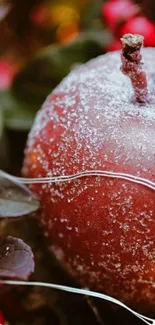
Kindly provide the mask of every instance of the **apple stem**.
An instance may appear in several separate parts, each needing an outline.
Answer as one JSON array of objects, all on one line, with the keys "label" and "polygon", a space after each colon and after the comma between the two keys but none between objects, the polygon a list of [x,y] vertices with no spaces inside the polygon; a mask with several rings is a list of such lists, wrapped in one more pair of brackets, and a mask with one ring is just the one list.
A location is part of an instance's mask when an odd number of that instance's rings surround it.
[{"label": "apple stem", "polygon": [[126,34],[121,38],[122,44],[122,51],[121,58],[122,62],[121,71],[130,78],[134,90],[136,101],[140,103],[148,103],[149,100],[148,91],[147,77],[145,72],[143,70],[143,65],[141,51],[143,44],[144,37],[142,35],[134,34],[136,35],[130,34]]}]

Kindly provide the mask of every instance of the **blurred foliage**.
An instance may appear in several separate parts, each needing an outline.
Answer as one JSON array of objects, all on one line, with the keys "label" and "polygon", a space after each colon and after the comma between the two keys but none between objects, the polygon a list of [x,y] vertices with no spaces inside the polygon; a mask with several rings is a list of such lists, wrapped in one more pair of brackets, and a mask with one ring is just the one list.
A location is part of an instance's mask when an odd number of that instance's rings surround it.
[{"label": "blurred foliage", "polygon": [[4,91],[0,93],[1,107],[1,116],[3,113],[3,118],[5,121],[5,126],[6,126],[11,129],[18,130],[29,130],[32,125],[33,120],[36,110],[34,109],[30,109],[30,106],[26,103],[17,99],[15,95],[14,97],[9,89],[8,91]]},{"label": "blurred foliage", "polygon": [[8,149],[8,143],[7,138],[5,132],[4,124],[4,120],[2,112],[2,110],[0,110],[0,168],[7,168],[8,166],[8,156],[9,158]]},{"label": "blurred foliage", "polygon": [[[0,51],[0,99],[1,115],[7,128],[15,130],[29,130],[31,126],[36,112],[40,107],[46,97],[52,90],[71,70],[75,65],[84,63],[90,59],[104,53],[104,48],[109,41],[109,34],[103,28],[100,16],[103,0],[62,0],[56,1],[29,0],[25,1],[17,0],[12,0],[8,5],[8,1],[3,1],[3,6],[0,6],[1,28],[1,33],[0,37],[2,45]],[[9,70],[3,60],[8,61]]]},{"label": "blurred foliage", "polygon": [[25,101],[33,106],[37,104],[39,107],[46,97],[57,84],[76,66],[83,63],[87,62],[88,60],[104,53],[104,45],[108,38],[108,33],[106,35],[99,31],[100,32],[88,32],[82,33],[73,41],[64,45],[50,46],[44,49],[38,53],[33,57],[22,71],[15,77],[14,82],[12,88],[14,95]]},{"label": "blurred foliage", "polygon": [[40,51],[26,63],[24,68],[17,74],[10,89],[1,91],[0,93],[1,107],[3,111],[6,124],[9,128],[26,130],[30,128],[37,109],[39,109],[46,97],[52,90],[72,69],[76,65],[86,62],[90,59],[104,53],[104,45],[108,39],[108,33],[103,35],[103,33],[99,31],[100,32],[89,32],[81,33],[76,39],[69,43],[63,45],[49,46]]},{"label": "blurred foliage", "polygon": [[[11,9],[9,13],[2,23],[1,30],[1,37],[3,45],[2,52],[12,50],[21,56],[26,56],[31,54],[43,47],[55,43],[64,43],[76,37],[78,33],[89,28],[101,28],[100,13],[101,12],[102,0],[28,0],[12,0],[11,5]],[[3,0],[3,3],[7,5],[7,1]]]}]

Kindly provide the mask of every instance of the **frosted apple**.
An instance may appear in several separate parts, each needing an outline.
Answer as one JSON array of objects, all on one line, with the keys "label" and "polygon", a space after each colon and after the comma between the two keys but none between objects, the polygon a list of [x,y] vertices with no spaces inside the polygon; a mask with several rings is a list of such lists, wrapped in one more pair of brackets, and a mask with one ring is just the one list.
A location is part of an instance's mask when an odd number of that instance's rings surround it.
[{"label": "frosted apple", "polygon": [[[48,97],[38,113],[29,136],[25,157],[23,172],[27,177],[43,177],[75,174],[82,171],[91,170],[99,170],[126,173],[155,182],[155,48],[144,48],[140,54],[143,41],[143,36],[124,35],[122,40],[123,46],[122,53],[118,51],[98,57],[72,71]],[[155,191],[146,186],[123,179],[94,176],[88,176],[68,182],[32,185],[32,189],[39,195],[42,203],[42,215],[40,219],[50,250],[56,257],[64,268],[79,281],[82,286],[109,294],[142,311],[154,308],[155,304]],[[144,65],[142,64],[141,53],[143,57]]]}]

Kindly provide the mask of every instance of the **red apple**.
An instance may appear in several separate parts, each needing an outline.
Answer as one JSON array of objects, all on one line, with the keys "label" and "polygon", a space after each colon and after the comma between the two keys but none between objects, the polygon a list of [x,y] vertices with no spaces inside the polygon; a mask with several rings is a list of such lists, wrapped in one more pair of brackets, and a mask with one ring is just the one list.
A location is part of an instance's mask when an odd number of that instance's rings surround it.
[{"label": "red apple", "polygon": [[[92,60],[71,72],[49,96],[37,116],[29,136],[26,153],[23,172],[28,177],[43,177],[75,174],[82,171],[91,170],[102,170],[126,173],[148,179],[155,183],[155,48],[144,48],[142,52],[144,61],[145,74],[141,69],[139,49],[134,49],[135,53],[129,48],[127,52],[123,51],[124,59],[121,73],[120,69],[121,63],[120,51],[109,53]],[[44,229],[44,234],[47,238],[50,251],[53,252],[64,268],[79,281],[82,285],[114,296],[134,307],[139,307],[139,310],[148,310],[155,307],[155,191],[146,186],[123,179],[94,176],[88,176],[68,182],[32,185],[32,189],[38,194],[42,203],[42,211],[41,222]],[[130,80],[124,73],[128,73],[135,88],[136,102]],[[142,89],[143,83],[146,87],[146,72],[148,80],[148,92]],[[137,75],[132,80],[132,74],[129,68],[130,64]]]}]

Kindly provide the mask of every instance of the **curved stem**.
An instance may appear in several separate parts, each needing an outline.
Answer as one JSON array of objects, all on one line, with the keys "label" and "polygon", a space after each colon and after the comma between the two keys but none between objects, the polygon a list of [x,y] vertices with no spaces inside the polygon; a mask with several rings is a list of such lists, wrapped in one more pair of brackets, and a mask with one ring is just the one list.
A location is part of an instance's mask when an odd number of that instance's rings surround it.
[{"label": "curved stem", "polygon": [[136,101],[140,103],[148,103],[149,100],[148,91],[147,77],[145,71],[143,71],[143,65],[142,60],[141,49],[143,45],[143,40],[144,40],[143,36],[136,34],[137,35],[130,34],[125,34],[122,39],[121,37],[122,45],[122,51],[121,58],[122,62],[121,71],[130,78],[134,90]]}]

